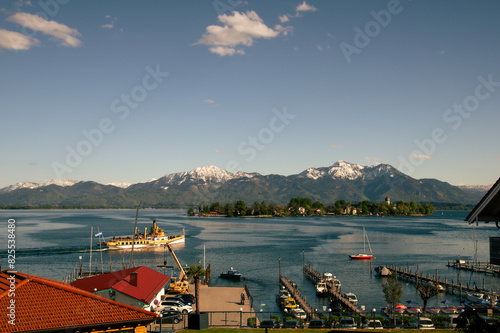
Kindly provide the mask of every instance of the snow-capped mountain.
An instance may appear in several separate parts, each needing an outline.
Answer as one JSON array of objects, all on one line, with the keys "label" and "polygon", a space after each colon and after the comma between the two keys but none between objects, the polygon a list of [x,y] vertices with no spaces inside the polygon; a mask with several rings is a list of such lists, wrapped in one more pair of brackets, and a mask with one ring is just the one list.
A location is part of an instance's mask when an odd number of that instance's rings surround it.
[{"label": "snow-capped mountain", "polygon": [[200,182],[216,184],[221,184],[225,183],[230,180],[240,178],[251,178],[253,174],[250,174],[240,171],[236,173],[232,173],[218,167],[211,165],[207,165],[209,166],[199,167],[194,169],[190,171],[168,174],[157,180],[158,184],[159,183],[170,185],[180,185],[185,182],[189,181],[194,182]]},{"label": "snow-capped mountain", "polygon": [[73,186],[74,184],[78,183],[78,181],[72,180],[61,180],[53,179],[44,183],[26,182],[19,182],[13,185],[0,189],[0,193],[3,192],[8,192],[20,189],[34,189],[51,185],[55,185],[63,187],[69,186]]},{"label": "snow-capped mountain", "polygon": [[365,200],[382,203],[387,196],[394,200],[441,203],[476,204],[487,190],[478,189],[474,191],[463,189],[435,179],[415,179],[404,174],[388,164],[365,166],[339,161],[328,167],[310,168],[298,174],[287,176],[240,172],[232,173],[212,165],[196,168],[190,171],[167,174],[160,178],[136,184],[120,183],[100,184],[92,181],[54,180],[44,183],[23,182],[0,189],[0,206],[54,206],[103,207],[134,207],[138,205],[157,207],[183,207],[218,201],[223,202],[231,202],[242,200],[250,203],[264,200],[278,204],[287,204],[291,198],[299,196],[329,204],[341,199],[354,203]]},{"label": "snow-capped mountain", "polygon": [[310,168],[299,174],[299,176],[314,179],[325,178],[350,180],[363,179],[373,179],[380,176],[388,176],[392,177],[399,172],[392,166],[385,164],[381,164],[368,166],[364,166],[343,161],[338,161],[330,167],[314,168]]}]

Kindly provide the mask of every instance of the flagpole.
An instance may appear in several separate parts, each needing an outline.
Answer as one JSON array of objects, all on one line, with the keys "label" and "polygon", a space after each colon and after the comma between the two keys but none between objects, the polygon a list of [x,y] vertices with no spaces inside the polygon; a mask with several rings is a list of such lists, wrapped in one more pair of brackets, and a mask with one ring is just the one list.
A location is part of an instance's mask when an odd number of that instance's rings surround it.
[{"label": "flagpole", "polygon": [[89,277],[91,273],[92,256],[92,246],[93,230],[93,224],[91,227],[90,248],[90,252],[89,269]]},{"label": "flagpole", "polygon": [[101,239],[102,233],[99,232],[99,226],[97,226],[98,230],[99,239],[99,243],[101,258],[101,274],[103,274],[103,261],[102,248],[101,243],[102,245]]}]

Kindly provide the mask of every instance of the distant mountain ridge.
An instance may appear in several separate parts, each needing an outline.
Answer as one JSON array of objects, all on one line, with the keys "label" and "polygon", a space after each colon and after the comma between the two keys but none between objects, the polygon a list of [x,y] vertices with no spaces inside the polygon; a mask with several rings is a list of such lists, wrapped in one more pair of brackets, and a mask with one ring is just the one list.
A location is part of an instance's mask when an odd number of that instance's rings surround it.
[{"label": "distant mountain ridge", "polygon": [[353,203],[365,200],[381,203],[388,196],[393,201],[410,201],[439,203],[476,204],[488,189],[477,187],[459,187],[434,179],[415,179],[386,164],[366,166],[339,161],[328,167],[310,168],[298,174],[287,176],[240,172],[232,173],[215,166],[206,166],[183,172],[168,174],[148,182],[132,184],[124,183],[101,184],[90,181],[54,180],[41,184],[29,182],[22,182],[0,189],[0,206],[75,206],[130,207],[134,206],[167,207],[185,207],[218,201],[223,202],[233,202],[239,199],[249,203],[264,201],[285,204],[293,197],[300,196],[328,204],[340,199]]}]

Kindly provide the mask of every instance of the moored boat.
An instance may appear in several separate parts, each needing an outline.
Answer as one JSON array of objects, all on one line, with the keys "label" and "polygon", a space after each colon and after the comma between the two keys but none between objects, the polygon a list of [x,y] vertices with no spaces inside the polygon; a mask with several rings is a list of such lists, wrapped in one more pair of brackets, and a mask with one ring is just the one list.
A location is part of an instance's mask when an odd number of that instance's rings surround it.
[{"label": "moored boat", "polygon": [[[364,249],[363,253],[353,255],[349,255],[349,258],[355,260],[370,260],[374,257],[373,256],[370,243],[369,242],[365,229],[363,225],[363,237]],[[369,254],[366,253],[366,242],[368,242],[369,248]]]},{"label": "moored boat", "polygon": [[358,300],[355,294],[353,293],[347,293],[343,295],[343,297],[353,304],[357,306]]},{"label": "moored boat", "polygon": [[138,233],[135,229],[135,235],[118,237],[112,237],[104,243],[110,250],[130,249],[133,247],[136,249],[160,246],[168,244],[172,245],[175,244],[185,243],[185,234],[175,235],[169,235],[162,229],[158,227],[155,220],[153,220],[153,225],[148,233],[146,227],[143,233]]},{"label": "moored boat", "polygon": [[238,270],[233,269],[233,267],[232,267],[225,273],[221,273],[220,276],[222,278],[233,280],[240,280],[242,275]]},{"label": "moored boat", "polygon": [[316,292],[317,296],[321,297],[329,295],[328,294],[328,289],[327,285],[325,281],[320,281],[316,284],[315,289],[316,287]]},{"label": "moored boat", "polygon": [[459,312],[457,308],[456,307],[448,306],[440,306],[440,309],[442,313],[447,314],[457,314]]},{"label": "moored boat", "polygon": [[432,307],[428,307],[427,310],[428,313],[433,314],[439,314],[441,312],[440,308]]}]

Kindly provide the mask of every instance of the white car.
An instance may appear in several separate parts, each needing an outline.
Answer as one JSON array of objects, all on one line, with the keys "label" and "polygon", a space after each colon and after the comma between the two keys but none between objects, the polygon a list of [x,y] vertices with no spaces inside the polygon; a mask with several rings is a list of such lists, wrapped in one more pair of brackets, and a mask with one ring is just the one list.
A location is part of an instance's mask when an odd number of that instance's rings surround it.
[{"label": "white car", "polygon": [[367,321],[363,328],[370,329],[383,329],[383,326],[380,320],[375,320],[371,319],[373,320],[367,320]]},{"label": "white car", "polygon": [[345,318],[341,318],[339,322],[338,327],[341,328],[357,329],[357,325],[355,321],[352,317],[343,317]]},{"label": "white car", "polygon": [[430,318],[422,317],[419,318],[421,319],[415,318],[411,321],[409,325],[411,328],[428,329],[435,329],[433,322]]},{"label": "white car", "polygon": [[185,314],[189,313],[193,311],[193,308],[189,305],[184,304],[180,301],[170,300],[164,300],[160,302],[160,304],[156,307],[155,311],[158,312],[169,309],[173,309],[177,310],[183,314]]}]

